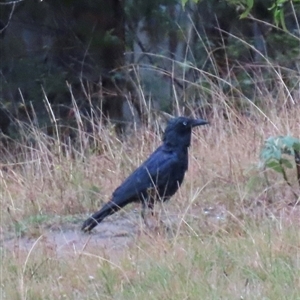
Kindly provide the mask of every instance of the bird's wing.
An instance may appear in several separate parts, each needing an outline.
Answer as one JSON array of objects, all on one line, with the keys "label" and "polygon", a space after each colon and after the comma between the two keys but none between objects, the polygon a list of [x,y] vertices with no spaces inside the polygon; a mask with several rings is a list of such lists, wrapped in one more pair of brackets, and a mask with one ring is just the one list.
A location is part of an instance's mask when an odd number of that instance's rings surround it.
[{"label": "bird's wing", "polygon": [[149,187],[153,187],[153,183],[157,183],[158,186],[164,187],[167,183],[175,167],[178,163],[178,157],[176,153],[172,152],[164,151],[161,145],[139,168],[138,168],[117,188],[113,194],[113,198],[112,199],[117,205],[119,201],[125,201],[132,198],[136,198],[142,193],[146,192]]}]

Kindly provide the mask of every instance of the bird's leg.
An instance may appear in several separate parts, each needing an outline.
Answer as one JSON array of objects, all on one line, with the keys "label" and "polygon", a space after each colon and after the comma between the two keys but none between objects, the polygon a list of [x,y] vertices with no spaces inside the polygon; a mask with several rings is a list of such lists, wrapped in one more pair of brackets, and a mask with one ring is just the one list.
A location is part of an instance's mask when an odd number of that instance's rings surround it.
[{"label": "bird's leg", "polygon": [[[148,195],[150,200],[148,203],[148,207],[151,211],[152,223],[154,223],[153,219],[154,221],[155,219],[155,227],[154,227],[156,231],[160,231],[163,230],[164,232],[168,232],[170,231],[170,227],[161,219],[161,212],[163,209],[163,201],[161,197],[157,194],[156,189],[153,188],[150,195],[148,190]],[[159,202],[159,213],[158,211],[154,209],[154,204],[156,203]]]},{"label": "bird's leg", "polygon": [[150,228],[151,232],[154,232],[160,234],[163,232],[168,232],[170,231],[170,227],[163,222],[160,217],[160,214],[155,211],[155,207],[154,207],[156,202],[161,202],[160,209],[162,209],[162,201],[157,194],[156,189],[154,188],[148,188],[147,191],[147,195],[143,195],[142,201],[142,205],[141,216],[143,219],[144,223],[149,230]]},{"label": "bird's leg", "polygon": [[142,206],[141,215],[145,223],[145,218],[147,207],[147,203],[146,199],[143,199],[142,202]]},{"label": "bird's leg", "polygon": [[142,205],[142,210],[141,215],[143,219],[146,226],[151,229],[155,229],[155,231],[158,227],[158,222],[156,214],[154,212],[154,204],[157,197],[155,188],[149,188],[147,191],[147,196],[143,198]]},{"label": "bird's leg", "polygon": [[155,215],[154,210],[154,199],[151,197],[148,202],[148,209],[149,209],[152,216],[154,216]]},{"label": "bird's leg", "polygon": [[145,221],[148,213],[149,208],[151,208],[151,206],[153,210],[153,202],[152,204],[151,201],[151,197],[150,199],[149,194],[146,195],[148,196],[144,196],[143,194],[142,201],[142,206],[141,215],[145,223],[147,222]]},{"label": "bird's leg", "polygon": [[142,206],[141,215],[145,223],[146,223],[146,219],[148,214],[149,214],[149,209],[152,216],[154,215],[153,208],[154,210],[154,199],[152,198],[147,198],[142,200]]}]

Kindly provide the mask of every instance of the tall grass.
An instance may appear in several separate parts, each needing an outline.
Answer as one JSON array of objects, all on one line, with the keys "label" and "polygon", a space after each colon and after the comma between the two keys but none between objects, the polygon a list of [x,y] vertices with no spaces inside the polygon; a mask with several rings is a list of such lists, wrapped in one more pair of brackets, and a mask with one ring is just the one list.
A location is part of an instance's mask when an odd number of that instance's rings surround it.
[{"label": "tall grass", "polygon": [[[225,79],[198,71],[209,84],[210,112],[208,116],[211,126],[197,129],[193,134],[189,167],[184,183],[177,194],[163,208],[165,222],[170,230],[160,233],[148,232],[131,212],[137,206],[131,206],[107,220],[107,225],[120,218],[128,218],[130,226],[121,233],[96,239],[97,234],[89,236],[79,232],[81,221],[110,198],[112,192],[132,170],[136,168],[160,143],[160,137],[151,125],[145,126],[134,132],[122,143],[109,126],[103,126],[100,120],[93,120],[93,131],[86,132],[80,118],[80,112],[76,110],[76,143],[68,139],[62,139],[60,126],[54,122],[55,134],[51,138],[33,124],[20,124],[22,142],[13,144],[8,152],[3,151],[0,174],[1,246],[1,299],[295,299],[300,298],[299,223],[299,207],[287,206],[294,200],[292,191],[278,175],[270,172],[268,184],[262,171],[257,168],[260,148],[264,140],[271,135],[300,135],[300,107],[296,100],[288,100],[295,91],[290,91],[281,79],[271,91],[260,74],[254,79],[259,83],[260,105],[244,97],[237,88],[231,88],[235,98],[246,105],[248,113],[241,113],[229,100],[222,87]],[[83,241],[79,247],[76,240],[55,240],[55,233],[73,230],[75,239]],[[205,96],[204,85],[200,82],[191,84],[200,97]],[[66,251],[61,250],[65,244],[71,245]],[[177,99],[177,109],[183,104]],[[233,77],[225,82],[230,86]],[[50,112],[52,107],[46,103]],[[299,83],[300,78],[293,78]]]}]

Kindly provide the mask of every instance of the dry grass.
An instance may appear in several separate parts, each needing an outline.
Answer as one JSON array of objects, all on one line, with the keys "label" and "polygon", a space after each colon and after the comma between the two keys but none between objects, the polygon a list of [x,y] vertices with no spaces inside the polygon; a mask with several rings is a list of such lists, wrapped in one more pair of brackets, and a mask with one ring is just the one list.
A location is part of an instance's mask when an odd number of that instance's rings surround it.
[{"label": "dry grass", "polygon": [[[109,200],[111,194],[121,181],[153,151],[159,143],[159,137],[149,128],[145,128],[134,134],[123,143],[108,129],[101,126],[93,138],[99,150],[87,143],[87,136],[81,131],[81,146],[73,153],[68,149],[62,150],[56,140],[51,140],[33,127],[28,129],[36,142],[34,146],[19,146],[14,156],[5,154],[0,174],[1,203],[1,282],[0,291],[1,299],[295,299],[300,298],[300,261],[299,208],[286,205],[292,200],[293,195],[280,176],[271,172],[269,176],[270,184],[266,184],[264,175],[257,167],[260,148],[264,139],[272,135],[287,135],[300,136],[300,108],[297,104],[288,109],[284,98],[281,103],[273,104],[271,93],[265,96],[265,113],[251,106],[251,116],[243,116],[226,106],[224,94],[215,90],[214,101],[217,105],[210,120],[211,126],[197,129],[194,134],[190,154],[189,170],[180,191],[164,206],[166,216],[170,218],[170,232],[161,235],[142,231],[133,234],[123,233],[108,237],[98,244],[90,242],[96,237],[77,233],[84,242],[79,248],[68,242],[69,248],[63,252],[61,242],[46,238],[49,232],[79,231],[81,221],[104,202]],[[131,206],[112,218],[130,218]],[[125,243],[118,242],[125,236]],[[290,177],[295,179],[295,174],[289,173]],[[284,97],[285,88],[281,88]]]}]

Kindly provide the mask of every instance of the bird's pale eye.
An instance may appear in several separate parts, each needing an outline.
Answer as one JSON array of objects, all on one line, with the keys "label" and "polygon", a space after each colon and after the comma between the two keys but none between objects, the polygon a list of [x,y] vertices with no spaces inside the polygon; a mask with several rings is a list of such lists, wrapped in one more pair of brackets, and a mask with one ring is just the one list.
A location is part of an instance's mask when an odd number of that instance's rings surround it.
[{"label": "bird's pale eye", "polygon": [[182,124],[185,126],[187,126],[187,122],[185,120]]}]

